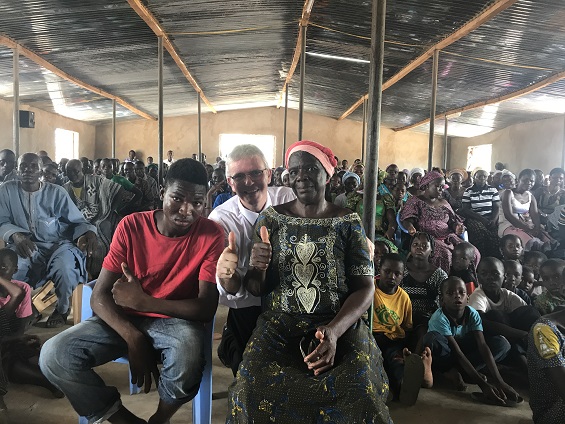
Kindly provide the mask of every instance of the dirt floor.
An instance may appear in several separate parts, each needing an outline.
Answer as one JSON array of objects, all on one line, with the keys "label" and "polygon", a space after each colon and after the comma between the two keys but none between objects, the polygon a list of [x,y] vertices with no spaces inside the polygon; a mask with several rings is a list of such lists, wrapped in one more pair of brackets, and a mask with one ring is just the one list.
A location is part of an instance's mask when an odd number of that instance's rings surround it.
[{"label": "dirt floor", "polygon": [[[517,424],[532,423],[531,412],[527,401],[515,408],[507,408],[485,405],[474,402],[471,398],[471,392],[479,390],[477,386],[470,386],[466,392],[458,392],[451,390],[440,382],[434,389],[422,389],[417,404],[409,408],[393,403],[390,408],[392,418],[396,424],[418,423],[423,424],[456,424],[460,423],[495,424]],[[47,390],[36,387],[12,384],[4,399],[8,409],[2,416],[0,412],[0,423],[7,422],[14,424],[69,424],[78,422],[77,416],[66,399],[55,399]],[[123,364],[110,363],[98,368],[99,373],[106,382],[117,387],[123,395],[122,400],[127,407],[138,415],[146,419],[154,412],[159,397],[154,389],[148,394],[129,395],[127,366]],[[217,424],[224,423],[227,411],[227,389],[233,379],[231,370],[223,366],[215,354],[219,340],[215,340],[213,360],[213,406],[212,423]],[[181,408],[173,418],[171,423],[192,423],[191,402]],[[30,332],[45,340],[60,331],[38,327],[34,327]],[[219,307],[216,319],[216,332],[220,334],[227,315],[227,308]],[[519,376],[511,375],[507,378],[527,400],[527,393],[523,383],[519,384]]]}]

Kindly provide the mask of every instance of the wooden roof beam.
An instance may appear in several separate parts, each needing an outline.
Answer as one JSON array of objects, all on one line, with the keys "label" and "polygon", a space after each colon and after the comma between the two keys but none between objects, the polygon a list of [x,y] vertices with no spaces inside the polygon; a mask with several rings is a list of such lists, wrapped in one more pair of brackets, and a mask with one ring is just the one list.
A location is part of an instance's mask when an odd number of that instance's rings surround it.
[{"label": "wooden roof beam", "polygon": [[[476,29],[486,22],[490,20],[503,11],[514,4],[518,0],[498,0],[485,9],[474,18],[440,41],[430,47],[422,54],[403,68],[384,83],[382,89],[383,91],[395,84],[412,71],[421,65],[432,56],[435,50],[441,50],[456,42]],[[347,110],[338,120],[344,119],[352,113],[363,103],[363,99],[369,95],[365,95]]]},{"label": "wooden roof beam", "polygon": [[[439,114],[436,114],[436,120],[445,118],[443,117],[459,113],[490,105],[507,101],[529,94],[556,82],[565,79],[565,71],[562,71],[536,83],[524,88],[502,96],[474,103]],[[428,118],[417,123],[394,129],[394,131],[404,131],[430,122],[430,118]]]},{"label": "wooden roof beam", "polygon": [[150,114],[141,110],[119,97],[99,88],[85,82],[63,71],[40,56],[13,40],[5,36],[0,36],[0,44],[13,49],[18,48],[20,55],[24,56],[63,79],[64,79],[86,90],[90,91],[99,95],[115,101],[123,107],[140,116],[146,119],[152,120],[156,120],[157,118]]},{"label": "wooden roof beam", "polygon": [[311,13],[315,0],[305,0],[303,7],[302,12],[301,18],[299,24],[299,29],[297,41],[290,68],[284,83],[278,103],[277,108],[280,108],[284,97],[284,95],[297,67],[302,51],[302,31],[300,31],[300,27],[306,27],[308,26]]},{"label": "wooden roof beam", "polygon": [[163,38],[163,45],[169,53],[185,77],[190,83],[203,101],[213,113],[217,113],[216,109],[205,95],[203,91],[184,63],[170,39],[161,26],[157,19],[140,0],[127,0],[128,3],[137,14],[141,17],[157,36]]}]

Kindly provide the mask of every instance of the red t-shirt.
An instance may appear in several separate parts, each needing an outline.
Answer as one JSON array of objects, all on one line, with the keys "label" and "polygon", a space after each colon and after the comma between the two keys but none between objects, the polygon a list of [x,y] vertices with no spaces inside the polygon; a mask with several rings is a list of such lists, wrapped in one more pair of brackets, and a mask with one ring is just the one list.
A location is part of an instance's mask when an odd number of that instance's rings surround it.
[{"label": "red t-shirt", "polygon": [[[216,283],[216,263],[224,248],[224,232],[218,224],[206,218],[200,217],[191,225],[188,233],[181,237],[167,237],[159,233],[154,218],[154,211],[129,214],[118,224],[108,253],[102,265],[106,270],[122,274],[121,262],[125,262],[133,273],[140,281],[145,292],[156,298],[175,300],[198,298],[199,280]],[[139,312],[128,310],[128,313],[153,317],[168,317],[160,314]]]}]

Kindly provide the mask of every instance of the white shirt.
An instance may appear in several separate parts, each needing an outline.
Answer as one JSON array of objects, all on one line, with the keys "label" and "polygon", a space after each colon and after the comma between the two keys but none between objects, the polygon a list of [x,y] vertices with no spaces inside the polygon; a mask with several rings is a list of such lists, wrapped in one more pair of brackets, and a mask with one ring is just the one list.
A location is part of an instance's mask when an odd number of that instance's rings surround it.
[{"label": "white shirt", "polygon": [[526,302],[517,295],[502,287],[499,301],[496,303],[489,299],[481,287],[480,287],[474,291],[469,298],[469,306],[470,306],[478,311],[485,313],[491,310],[495,310],[503,312],[507,314],[522,306],[527,306]]},{"label": "white shirt", "polygon": [[167,159],[165,159],[164,161],[163,159],[163,163],[170,167],[175,161],[176,160],[172,159],[170,161]]},{"label": "white shirt", "polygon": [[[253,243],[253,228],[259,213],[248,210],[242,204],[238,196],[234,196],[224,203],[213,210],[208,218],[215,221],[221,225],[225,232],[225,245],[228,246],[228,236],[231,230],[235,233],[239,259],[237,271],[241,279],[246,275],[249,264],[250,254]],[[261,305],[261,299],[248,293],[246,289],[242,286],[236,294],[231,294],[225,291],[217,277],[217,287],[220,295],[219,299],[219,303],[232,308],[242,308]],[[292,201],[296,198],[292,190],[287,187],[267,187],[268,194],[266,203],[263,209]]]}]

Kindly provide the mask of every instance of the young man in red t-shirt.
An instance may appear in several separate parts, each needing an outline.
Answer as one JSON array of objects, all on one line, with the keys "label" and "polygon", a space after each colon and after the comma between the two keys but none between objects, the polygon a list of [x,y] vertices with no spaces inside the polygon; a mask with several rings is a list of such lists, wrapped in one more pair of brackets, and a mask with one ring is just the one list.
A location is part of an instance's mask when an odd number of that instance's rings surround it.
[{"label": "young man in red t-shirt", "polygon": [[[210,321],[215,313],[218,301],[218,292],[215,283],[216,263],[224,247],[223,232],[217,224],[201,216],[206,196],[207,173],[203,165],[192,159],[180,159],[170,167],[162,193],[163,209],[130,215],[123,219],[118,226],[93,293],[91,303],[95,316],[52,338],[44,345],[40,360],[41,369],[50,381],[63,391],[78,414],[96,422],[107,420],[113,423],[145,423],[122,405],[118,391],[112,387],[107,387],[92,368],[124,355],[128,356],[133,382],[149,391],[153,377],[158,385],[160,400],[156,413],[148,420],[152,424],[168,422],[181,405],[191,400],[198,392],[204,366],[204,322]],[[159,376],[157,365],[158,358],[164,363]]]}]

